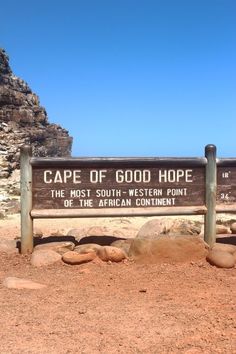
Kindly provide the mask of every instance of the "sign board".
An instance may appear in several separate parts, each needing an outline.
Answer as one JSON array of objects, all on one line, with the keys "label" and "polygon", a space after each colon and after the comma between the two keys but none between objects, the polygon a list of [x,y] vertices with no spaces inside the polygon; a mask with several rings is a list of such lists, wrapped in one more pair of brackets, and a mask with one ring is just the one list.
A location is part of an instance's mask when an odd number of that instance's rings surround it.
[{"label": "sign board", "polygon": [[216,200],[218,207],[219,211],[221,205],[223,210],[228,210],[230,211],[230,209],[236,207],[236,159],[221,159],[218,161],[217,168],[217,195]]},{"label": "sign board", "polygon": [[[57,218],[111,216],[128,216],[189,215],[205,215],[205,241],[212,245],[215,239],[216,190],[217,186],[216,179],[216,147],[208,144],[205,149],[205,157],[199,158],[67,158],[38,158],[32,157],[32,150],[30,146],[22,146],[21,151],[21,253],[33,252],[33,219],[38,218]],[[227,173],[235,177],[235,170],[219,170],[223,179],[222,185],[218,191],[222,199],[222,193],[229,193],[231,200],[235,197],[235,192],[229,189]]]},{"label": "sign board", "polygon": [[87,163],[85,167],[79,160],[73,162],[75,166],[71,169],[69,166],[56,168],[48,166],[43,168],[33,167],[32,187],[33,201],[33,209],[102,209],[117,208],[121,209],[126,208],[148,208],[205,205],[205,167],[183,167],[178,163],[179,166],[170,166],[153,161],[143,164],[135,160],[135,167],[131,160],[127,168],[127,161],[115,163],[112,161],[108,162],[102,161],[101,167],[98,160],[96,164]]}]

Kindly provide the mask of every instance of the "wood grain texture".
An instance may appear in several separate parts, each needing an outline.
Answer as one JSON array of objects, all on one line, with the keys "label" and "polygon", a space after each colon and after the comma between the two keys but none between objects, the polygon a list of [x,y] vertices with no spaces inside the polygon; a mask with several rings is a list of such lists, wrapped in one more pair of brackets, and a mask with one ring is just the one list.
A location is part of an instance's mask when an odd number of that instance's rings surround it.
[{"label": "wood grain texture", "polygon": [[218,167],[217,172],[217,204],[224,204],[229,206],[232,205],[236,204],[236,166],[231,166],[232,162],[232,160],[230,165],[230,163],[229,159],[226,159],[227,163],[229,163],[229,166],[222,167]]},{"label": "wood grain texture", "polygon": [[206,207],[202,206],[196,206],[192,207],[174,207],[152,208],[145,208],[135,209],[127,208],[121,209],[117,208],[100,210],[102,209],[93,209],[89,210],[81,209],[33,209],[31,212],[31,216],[34,218],[67,218],[82,217],[80,218],[89,217],[103,217],[107,216],[114,217],[118,216],[119,217],[126,215],[127,216],[144,216],[173,215],[204,215],[206,212]]},{"label": "wood grain texture", "polygon": [[[80,183],[74,183],[73,177],[59,183],[45,183],[44,178],[44,174],[45,168],[33,167],[33,209],[61,209],[69,207],[71,209],[93,209],[122,208],[126,207],[133,208],[148,207],[185,206],[205,205],[205,167],[196,167],[191,169],[191,182],[187,182],[182,178],[177,182],[164,181],[164,178],[160,181],[159,173],[164,171],[175,171],[179,168],[171,168],[163,166],[153,167],[153,165],[146,165],[140,164],[135,167],[127,168],[123,166],[112,167],[107,163],[101,167],[106,171],[105,176],[101,183],[91,183],[91,174],[94,168],[89,166],[76,169],[74,167],[69,169],[71,171],[80,171]],[[124,181],[118,184],[116,175],[118,170],[127,171],[150,171],[150,181],[146,182],[130,182]],[[58,170],[61,176],[65,169],[59,168],[47,168],[51,172],[47,180],[53,179]],[[65,201],[72,200],[70,207],[65,205]],[[180,167],[182,171],[186,172],[191,168]]]}]

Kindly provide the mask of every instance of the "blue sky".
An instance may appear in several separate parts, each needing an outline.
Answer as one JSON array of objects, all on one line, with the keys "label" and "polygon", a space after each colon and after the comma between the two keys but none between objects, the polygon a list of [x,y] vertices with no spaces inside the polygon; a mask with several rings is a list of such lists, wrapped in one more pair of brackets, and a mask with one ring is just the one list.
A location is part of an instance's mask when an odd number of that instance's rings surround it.
[{"label": "blue sky", "polygon": [[37,0],[9,0],[1,3],[0,32],[0,46],[7,50],[14,73],[25,80],[40,98],[41,105],[46,108],[50,122],[57,123],[68,129],[74,139],[72,156],[204,156],[204,146],[209,143],[217,144],[219,156],[236,157],[235,134],[236,130],[236,0],[66,0]]}]

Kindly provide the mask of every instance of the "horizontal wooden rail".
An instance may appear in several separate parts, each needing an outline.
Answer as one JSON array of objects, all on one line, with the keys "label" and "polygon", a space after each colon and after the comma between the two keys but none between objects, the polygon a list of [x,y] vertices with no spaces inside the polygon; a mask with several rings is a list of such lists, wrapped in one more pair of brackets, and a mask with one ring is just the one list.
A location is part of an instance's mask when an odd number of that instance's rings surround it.
[{"label": "horizontal wooden rail", "polygon": [[219,159],[218,157],[217,162],[217,166],[222,167],[235,167],[236,165],[236,158],[225,158]]},{"label": "horizontal wooden rail", "polygon": [[219,204],[217,205],[216,206],[216,213],[236,213],[236,205],[234,204],[235,205]]},{"label": "horizontal wooden rail", "polygon": [[105,166],[108,164],[113,167],[116,166],[129,167],[132,163],[132,167],[139,166],[150,166],[154,167],[155,163],[159,166],[172,167],[190,167],[192,168],[197,167],[206,166],[207,162],[207,158],[143,158],[128,158],[130,157],[124,158],[67,158],[34,158],[34,157],[30,159],[30,163],[32,167],[45,168],[45,167],[52,168],[56,168],[60,167],[67,168],[82,166],[86,167],[87,166],[91,167],[100,166]]},{"label": "horizontal wooden rail", "polygon": [[110,217],[134,216],[144,216],[179,215],[205,215],[207,211],[206,206],[193,206],[189,207],[167,207],[135,209],[136,208],[127,208],[97,209],[90,209],[92,210],[84,209],[33,209],[31,212],[31,218],[70,218],[79,217],[83,218],[90,217]]}]

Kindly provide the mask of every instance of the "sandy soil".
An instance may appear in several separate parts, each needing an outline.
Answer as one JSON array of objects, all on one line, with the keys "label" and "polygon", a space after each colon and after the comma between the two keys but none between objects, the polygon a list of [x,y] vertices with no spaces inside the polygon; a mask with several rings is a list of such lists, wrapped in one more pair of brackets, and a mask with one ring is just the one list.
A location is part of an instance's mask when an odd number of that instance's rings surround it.
[{"label": "sandy soil", "polygon": [[[236,353],[236,269],[218,269],[203,261],[178,264],[149,264],[143,265],[127,261],[119,264],[109,264],[96,261],[78,266],[71,266],[61,263],[41,268],[33,268],[29,262],[29,256],[15,255],[0,253],[0,329],[0,353],[64,354],[101,353],[105,354],[120,353],[132,354],[137,353],[151,354],[178,353],[194,354],[201,353]],[[138,228],[147,220],[128,219],[118,220],[70,220],[38,221],[37,227],[43,228],[46,232],[86,225],[110,225]],[[3,287],[2,281],[7,275],[30,279],[48,285],[43,290],[14,290]],[[14,216],[0,222],[0,237],[15,238],[19,233],[19,218]]]}]

